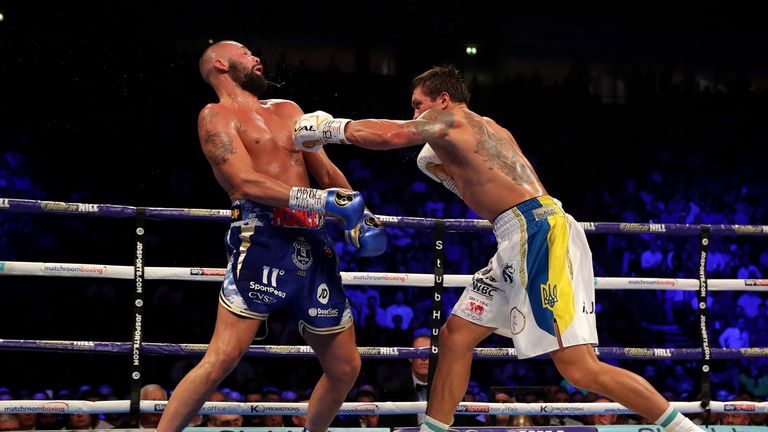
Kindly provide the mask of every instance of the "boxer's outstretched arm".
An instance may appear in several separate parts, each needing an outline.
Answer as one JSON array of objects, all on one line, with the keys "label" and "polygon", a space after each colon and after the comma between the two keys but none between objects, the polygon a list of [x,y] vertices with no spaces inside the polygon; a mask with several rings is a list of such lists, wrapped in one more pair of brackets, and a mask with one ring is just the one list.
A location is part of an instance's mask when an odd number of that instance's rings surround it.
[{"label": "boxer's outstretched arm", "polygon": [[404,121],[371,119],[352,121],[347,124],[344,132],[348,142],[368,149],[383,150],[423,144],[428,141],[433,142],[438,142],[446,137],[451,129],[455,128],[455,117],[453,113],[437,109],[433,109],[425,112],[416,120]]},{"label": "boxer's outstretched arm", "polygon": [[456,128],[456,119],[452,112],[436,109],[432,109],[423,113],[418,119],[407,121],[373,119],[352,121],[348,119],[336,119],[326,112],[318,111],[300,116],[294,127],[293,142],[297,149],[307,152],[318,152],[325,144],[353,144],[366,148],[377,150],[383,150],[418,145],[427,142],[438,143],[446,137],[451,129]]}]

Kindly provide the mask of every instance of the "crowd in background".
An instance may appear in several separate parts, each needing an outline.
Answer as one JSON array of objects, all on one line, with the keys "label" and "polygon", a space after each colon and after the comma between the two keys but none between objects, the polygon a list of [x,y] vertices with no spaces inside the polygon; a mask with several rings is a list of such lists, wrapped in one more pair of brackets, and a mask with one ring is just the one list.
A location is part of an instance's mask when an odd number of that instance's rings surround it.
[{"label": "crowd in background", "polygon": [[[537,74],[496,76],[492,81],[469,81],[473,108],[511,130],[551,194],[579,221],[766,225],[768,183],[764,177],[768,138],[762,115],[767,107],[767,94],[752,91],[744,76],[721,76],[705,83],[688,74],[677,80],[673,70],[635,68],[617,72],[612,80],[624,90],[605,93],[583,65],[575,65],[569,75],[554,83],[544,83]],[[188,130],[167,132],[154,140],[185,140],[184,151],[161,154],[150,164],[148,154],[127,156],[133,166],[130,170],[113,160],[115,175],[135,174],[135,188],[117,189],[83,171],[64,179],[44,175],[51,166],[72,161],[58,149],[53,159],[35,148],[44,137],[28,131],[4,131],[5,151],[0,159],[0,197],[108,204],[198,208],[227,208],[228,202],[207,168],[194,136],[194,119],[181,116]],[[2,276],[0,304],[8,313],[0,314],[2,339],[128,341],[132,326],[131,280]],[[0,212],[0,260],[129,265],[132,261],[133,221],[71,216],[28,215]],[[377,153],[345,146],[330,146],[327,150],[375,214],[440,218],[478,218],[455,196],[418,172],[414,161],[419,148]],[[126,398],[129,362],[125,357],[75,353],[7,352],[0,381],[0,399]],[[696,294],[688,291],[600,291],[596,307],[600,345],[631,347],[698,347]],[[352,76],[334,71],[282,70],[287,85],[270,95],[297,100],[307,112],[320,108],[340,117],[410,117],[407,79],[400,76]],[[699,264],[698,239],[651,234],[589,235],[596,276],[696,278]],[[414,330],[431,325],[431,299],[426,288],[348,286],[359,346],[410,346]],[[206,343],[211,336],[218,292],[218,284],[157,280],[146,282],[145,342]],[[147,266],[222,267],[227,263],[222,242],[225,223],[149,221],[145,258]],[[224,383],[223,400],[302,400],[320,372],[313,359],[280,361],[248,356]],[[711,292],[710,338],[715,347],[768,347],[768,296],[762,292]],[[542,386],[550,389],[539,398],[551,401],[560,393],[569,401],[597,400],[563,382],[549,361],[476,361],[466,400],[493,401],[502,396],[490,387]],[[390,227],[388,252],[377,258],[358,258],[335,225],[330,226],[344,271],[428,273],[433,271],[432,233],[427,230]],[[768,279],[768,249],[765,237],[713,237],[706,268],[709,278]],[[715,361],[712,376],[716,400],[765,400],[768,395],[768,360]],[[671,400],[696,400],[699,389],[696,361],[647,361],[632,360],[621,364],[642,374]],[[446,274],[471,274],[483,267],[496,248],[490,231],[446,234]],[[351,401],[360,394],[378,399],[386,386],[407,371],[398,361],[366,360]],[[146,356],[145,378],[170,391],[196,361],[194,357]],[[269,334],[258,344],[305,345],[292,318],[278,312],[268,319]],[[203,82],[179,82],[179,96],[198,108]],[[442,301],[447,313],[462,291],[448,287]],[[51,427],[72,427],[74,415],[51,420]],[[510,346],[510,340],[491,336],[482,346]],[[82,421],[117,425],[128,420],[106,417]],[[276,415],[274,426],[302,421]],[[39,414],[36,428],[46,429]],[[103,175],[110,169],[93,168]]]}]

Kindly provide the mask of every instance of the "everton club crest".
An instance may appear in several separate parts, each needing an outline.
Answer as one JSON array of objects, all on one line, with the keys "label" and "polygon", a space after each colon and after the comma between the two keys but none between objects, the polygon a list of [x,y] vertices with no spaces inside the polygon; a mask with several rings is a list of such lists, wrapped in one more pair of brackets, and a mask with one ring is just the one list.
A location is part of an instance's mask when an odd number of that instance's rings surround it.
[{"label": "everton club crest", "polygon": [[302,241],[297,241],[293,243],[294,250],[292,258],[294,263],[299,269],[303,270],[307,270],[311,265],[313,261],[310,244]]}]

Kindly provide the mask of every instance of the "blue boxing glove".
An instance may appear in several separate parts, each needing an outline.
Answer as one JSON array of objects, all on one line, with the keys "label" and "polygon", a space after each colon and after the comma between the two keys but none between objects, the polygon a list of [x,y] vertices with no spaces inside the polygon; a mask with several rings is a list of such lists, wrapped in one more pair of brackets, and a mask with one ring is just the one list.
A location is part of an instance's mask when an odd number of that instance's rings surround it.
[{"label": "blue boxing glove", "polygon": [[361,218],[365,209],[364,201],[360,192],[339,188],[330,188],[325,190],[300,187],[293,187],[290,192],[289,199],[289,208],[294,209],[311,211],[336,218],[340,220],[345,230],[353,229]]},{"label": "blue boxing glove", "polygon": [[357,249],[357,255],[364,257],[372,257],[380,255],[386,250],[388,238],[387,233],[379,219],[366,208],[359,222],[353,229],[345,231],[345,236],[347,243],[353,246]]}]

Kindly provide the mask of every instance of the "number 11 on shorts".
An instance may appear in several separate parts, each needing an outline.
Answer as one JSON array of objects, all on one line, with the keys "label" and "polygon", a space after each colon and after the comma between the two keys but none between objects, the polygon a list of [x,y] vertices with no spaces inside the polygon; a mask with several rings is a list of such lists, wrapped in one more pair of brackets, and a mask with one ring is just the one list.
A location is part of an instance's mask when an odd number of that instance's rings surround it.
[{"label": "number 11 on shorts", "polygon": [[[269,283],[271,287],[276,287],[278,274],[284,274],[284,271],[277,268],[272,268],[268,266],[263,266],[262,281],[265,285]],[[270,275],[271,272],[271,277]]]}]

